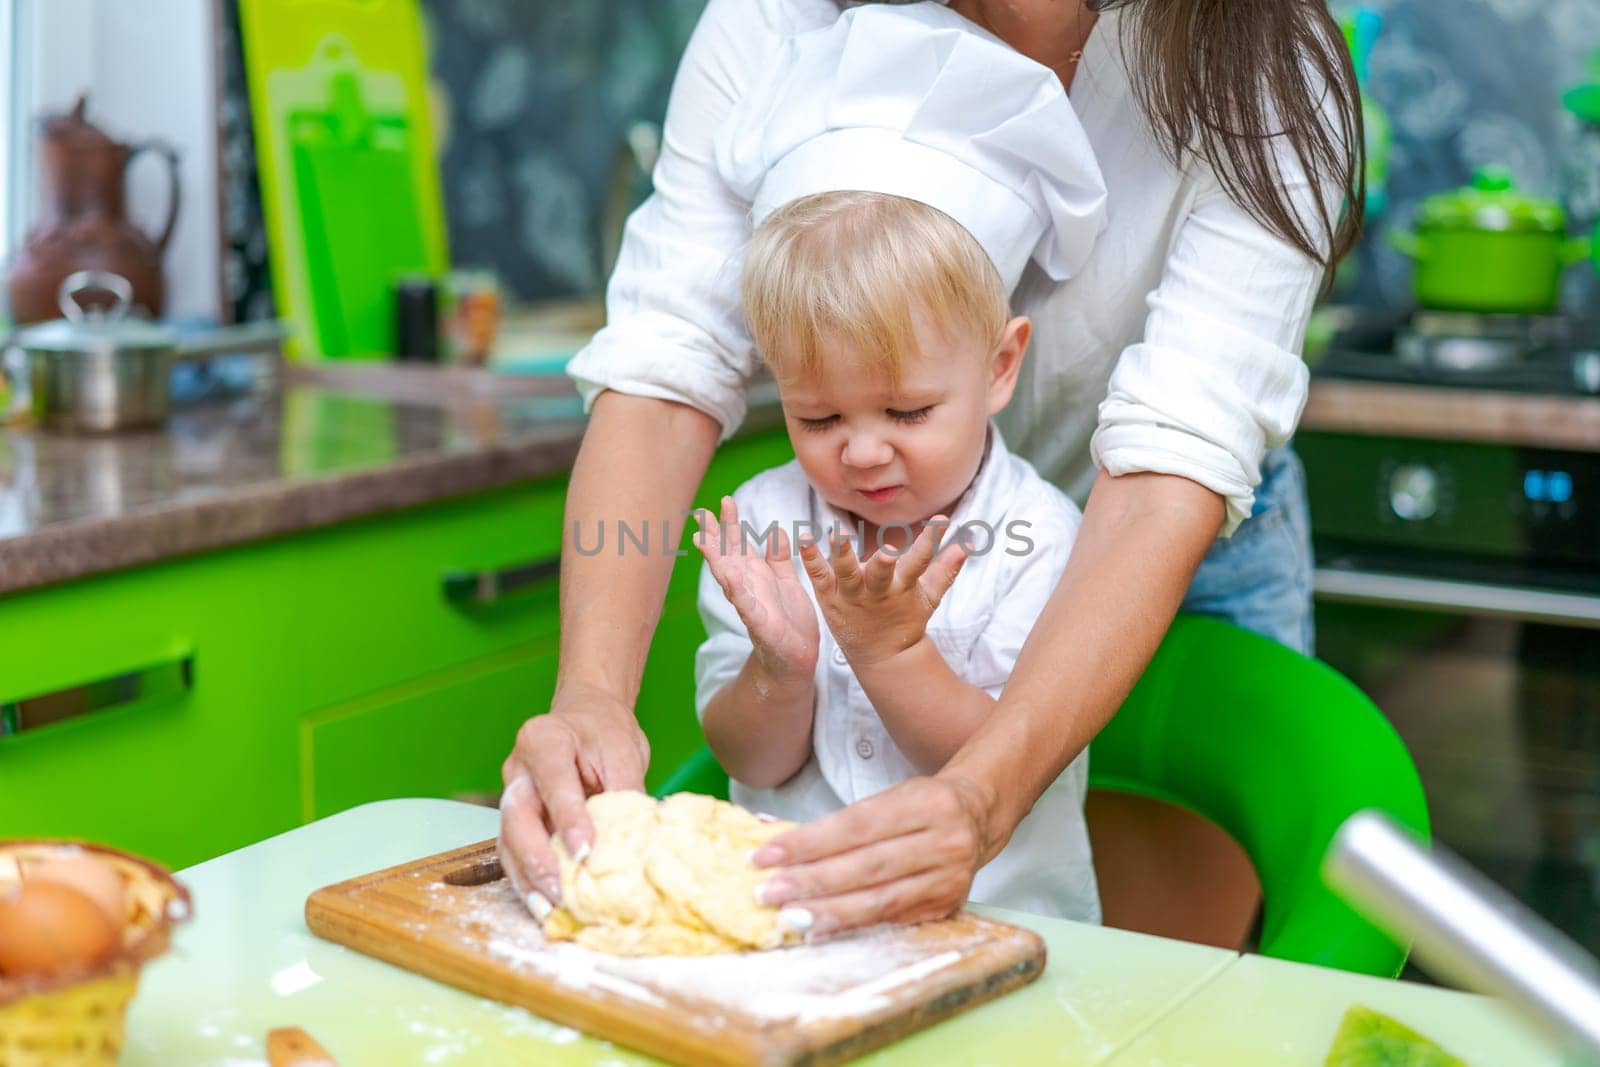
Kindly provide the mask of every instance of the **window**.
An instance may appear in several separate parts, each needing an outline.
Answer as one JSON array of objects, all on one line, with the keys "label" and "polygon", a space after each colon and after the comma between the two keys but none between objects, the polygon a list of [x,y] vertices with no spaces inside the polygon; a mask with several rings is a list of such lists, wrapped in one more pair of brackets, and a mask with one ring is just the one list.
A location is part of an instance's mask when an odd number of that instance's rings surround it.
[{"label": "window", "polygon": [[32,75],[31,50],[22,43],[28,40],[27,11],[29,5],[19,0],[0,0],[0,255],[7,255],[21,240],[28,213],[31,164],[31,143],[28,101]]},{"label": "window", "polygon": [[[180,157],[183,216],[165,256],[167,316],[215,320],[219,298],[218,161],[215,139],[213,0],[167,0],[133,3],[81,0],[0,0],[0,258],[15,250],[26,236],[38,199],[38,118],[68,113],[81,95],[87,98],[89,121],[117,142],[133,145],[154,139],[175,146]],[[129,218],[147,232],[164,223],[170,189],[163,169],[150,161],[135,166],[128,174]]]}]

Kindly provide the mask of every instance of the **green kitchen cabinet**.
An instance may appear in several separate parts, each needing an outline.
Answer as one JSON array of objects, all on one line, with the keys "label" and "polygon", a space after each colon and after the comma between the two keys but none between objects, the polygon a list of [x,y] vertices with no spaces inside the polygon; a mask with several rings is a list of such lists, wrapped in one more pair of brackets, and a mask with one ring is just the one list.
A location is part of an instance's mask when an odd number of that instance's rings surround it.
[{"label": "green kitchen cabinet", "polygon": [[306,821],[379,798],[492,794],[500,787],[500,766],[522,721],[547,707],[553,691],[559,637],[558,586],[564,480],[551,480],[318,531],[303,539],[299,572],[307,607],[297,618],[298,709],[310,709],[299,719],[299,813]]},{"label": "green kitchen cabinet", "polygon": [[[563,479],[546,480],[0,599],[0,829],[0,836],[67,836],[100,840],[180,867],[290,828],[316,807],[305,799],[321,788],[355,803],[401,791],[440,796],[492,785],[517,721],[548,703],[548,685],[536,686],[538,658],[552,662],[558,627],[553,569],[559,555]],[[371,714],[336,726],[345,705],[367,694],[423,694],[442,730],[433,764],[409,755],[416,739],[391,727],[405,718]],[[494,603],[479,603],[475,582],[529,566],[552,575]],[[531,687],[519,700],[488,680],[496,663],[514,667],[521,658],[532,665],[511,673]],[[338,739],[365,732],[372,757],[355,763],[339,758]],[[329,731],[322,755],[344,777],[335,785],[327,772],[314,780],[317,730]]]},{"label": "green kitchen cabinet", "polygon": [[[0,598],[0,836],[86,837],[182,867],[356,804],[396,796],[447,796],[493,791],[520,722],[549,707],[559,644],[557,585],[565,478],[553,478]],[[684,533],[657,639],[649,656],[637,712],[653,746],[652,786],[703,743],[693,712],[693,657],[703,635],[694,601],[700,561]],[[742,436],[719,449],[697,502],[707,506],[755,473],[793,455],[781,431]]]},{"label": "green kitchen cabinet", "polygon": [[283,787],[297,778],[297,759],[293,733],[282,728],[292,653],[283,619],[293,569],[273,546],[257,545],[0,598],[0,836],[78,837],[99,840],[180,866],[294,826],[298,822],[293,792]]},{"label": "green kitchen cabinet", "polygon": [[[559,637],[556,565],[561,547],[561,498],[509,495],[486,527],[483,501],[435,510],[425,528],[383,530],[382,546],[358,524],[327,530],[330,545],[305,567],[313,587],[346,590],[342,603],[326,603],[307,621],[313,666],[305,671],[318,702],[302,725],[302,814],[309,820],[367,801],[404,796],[442,796],[496,791],[501,765],[523,720],[547,709],[553,694]],[[694,715],[694,654],[704,635],[695,602],[701,560],[682,524],[666,519],[678,552],[660,625],[650,651],[636,711],[653,749],[647,784],[653,787],[705,743]],[[695,503],[709,507],[757,472],[793,458],[789,442],[781,430],[737,438],[718,450]],[[622,539],[614,523],[600,536],[585,530],[583,543],[605,554],[666,551],[659,519]],[[491,596],[488,603],[437,597],[436,586],[504,575],[527,583],[517,590]],[[374,677],[394,673],[393,656],[400,650],[416,671],[393,689],[372,686]],[[404,559],[379,565],[356,556],[363,547],[388,556],[403,552]],[[461,663],[463,655],[491,650],[495,656]],[[355,638],[339,638],[364,625],[367,631]],[[355,699],[323,704],[329,694]],[[432,675],[442,662],[462,664]],[[447,536],[457,524],[465,538]]]},{"label": "green kitchen cabinet", "polygon": [[374,800],[421,796],[446,798],[497,793],[501,786],[500,768],[520,725],[535,708],[547,706],[554,689],[558,646],[554,637],[526,646],[517,646],[491,657],[306,716],[301,725],[301,817],[307,822]]},{"label": "green kitchen cabinet", "polygon": [[[300,709],[321,709],[558,633],[556,592],[565,486],[563,478],[479,494],[321,529],[293,539],[293,619],[293,704]],[[502,588],[514,579],[525,584],[514,591]]]}]

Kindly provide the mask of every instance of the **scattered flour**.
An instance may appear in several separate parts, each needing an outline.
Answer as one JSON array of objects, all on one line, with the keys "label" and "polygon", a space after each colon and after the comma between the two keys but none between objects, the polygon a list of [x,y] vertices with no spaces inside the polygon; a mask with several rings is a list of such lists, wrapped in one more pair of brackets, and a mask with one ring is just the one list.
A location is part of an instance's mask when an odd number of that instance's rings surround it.
[{"label": "scattered flour", "polygon": [[961,953],[951,950],[929,957],[922,956],[890,927],[879,927],[827,942],[756,953],[687,957],[623,958],[600,954],[571,943],[546,943],[538,925],[504,880],[472,888],[440,886],[432,892],[439,898],[469,894],[470,907],[463,914],[469,925],[491,931],[486,947],[494,957],[520,971],[548,976],[569,987],[601,989],[649,1004],[667,1006],[663,992],[704,1002],[712,1015],[735,1014],[769,1022],[859,1016],[887,1006],[889,991],[957,962]]}]

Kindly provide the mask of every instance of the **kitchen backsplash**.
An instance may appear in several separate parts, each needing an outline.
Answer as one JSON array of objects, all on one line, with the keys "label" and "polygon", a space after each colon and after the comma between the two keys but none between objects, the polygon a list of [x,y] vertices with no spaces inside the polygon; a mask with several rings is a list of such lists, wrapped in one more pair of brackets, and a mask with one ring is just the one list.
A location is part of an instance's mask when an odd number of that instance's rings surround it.
[{"label": "kitchen backsplash", "polygon": [[[676,64],[705,0],[586,0],[582,3],[529,3],[524,0],[425,0],[446,133],[442,167],[452,257],[458,264],[493,267],[516,297],[528,299],[587,295],[601,291],[605,262],[603,233],[615,163],[627,131],[639,121],[660,122]],[[1408,299],[1410,262],[1389,248],[1382,231],[1409,222],[1423,197],[1466,182],[1475,166],[1507,164],[1529,192],[1561,198],[1581,225],[1600,217],[1600,133],[1586,133],[1559,106],[1562,89],[1582,79],[1586,57],[1600,47],[1600,0],[1369,0],[1386,21],[1371,58],[1370,93],[1389,115],[1394,132],[1388,213],[1371,221],[1343,298],[1376,306],[1403,307]],[[228,98],[224,105],[229,181],[228,227],[234,255],[227,275],[239,308],[259,316],[267,305],[267,279],[232,12],[225,18]],[[1582,306],[1600,307],[1600,286],[1590,272],[1572,271],[1569,296]],[[629,200],[643,193],[645,183],[636,179]]]},{"label": "kitchen backsplash", "polygon": [[[1492,163],[1509,167],[1522,190],[1563,201],[1576,227],[1590,229],[1600,212],[1600,131],[1586,131],[1559,103],[1565,89],[1584,80],[1587,57],[1600,49],[1600,0],[1369,0],[1363,6],[1382,13],[1385,24],[1371,55],[1368,94],[1388,115],[1393,135],[1387,214],[1369,220],[1346,299],[1373,306],[1403,308],[1409,301],[1411,263],[1384,239],[1387,229],[1409,227],[1422,200],[1437,192],[1467,183],[1476,168]],[[1569,271],[1566,306],[1584,309],[1592,320],[1600,310],[1600,286],[1592,270]]]},{"label": "kitchen backsplash", "polygon": [[[492,265],[521,297],[596,293],[604,282],[602,239],[612,172],[628,128],[639,121],[661,122],[676,65],[705,0],[587,0],[581,3],[528,3],[522,0],[434,0],[426,4],[432,33],[433,69],[449,100],[449,135],[442,162],[451,249],[457,262]],[[632,199],[647,191],[647,179],[640,177]]]}]

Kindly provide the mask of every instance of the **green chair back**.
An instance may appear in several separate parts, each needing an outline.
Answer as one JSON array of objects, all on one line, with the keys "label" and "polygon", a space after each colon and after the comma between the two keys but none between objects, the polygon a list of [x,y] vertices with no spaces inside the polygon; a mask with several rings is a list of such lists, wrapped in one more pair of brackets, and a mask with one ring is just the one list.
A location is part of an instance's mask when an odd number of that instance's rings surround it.
[{"label": "green chair back", "polygon": [[657,797],[663,797],[680,792],[689,792],[707,795],[725,800],[729,799],[729,778],[708,747],[703,747],[694,753],[669,776],[654,792]]},{"label": "green chair back", "polygon": [[1263,888],[1263,914],[1259,949],[1264,955],[1376,975],[1397,975],[1407,952],[1336,897],[1323,883],[1319,867],[1335,832],[1354,812],[1375,807],[1426,838],[1430,825],[1420,780],[1403,742],[1376,706],[1352,683],[1326,665],[1258,635],[1214,619],[1180,615],[1120,711],[1093,742],[1090,753],[1090,787],[1138,794],[1181,805],[1207,818],[1234,837],[1249,855]]},{"label": "green chair back", "polygon": [[[1179,616],[1123,707],[1091,745],[1090,787],[1138,794],[1177,804],[1204,816],[1232,835],[1250,856],[1263,889],[1262,955],[1383,976],[1398,974],[1407,952],[1337,898],[1322,882],[1319,865],[1336,830],[1354,812],[1375,807],[1426,838],[1429,828],[1427,809],[1416,769],[1394,728],[1360,690],[1327,665],[1227,623],[1198,616]],[[675,771],[658,792],[662,795],[688,790],[726,798],[728,779],[709,751],[703,748]]]}]

